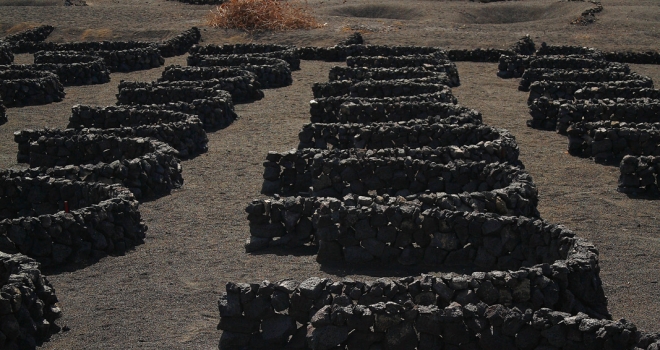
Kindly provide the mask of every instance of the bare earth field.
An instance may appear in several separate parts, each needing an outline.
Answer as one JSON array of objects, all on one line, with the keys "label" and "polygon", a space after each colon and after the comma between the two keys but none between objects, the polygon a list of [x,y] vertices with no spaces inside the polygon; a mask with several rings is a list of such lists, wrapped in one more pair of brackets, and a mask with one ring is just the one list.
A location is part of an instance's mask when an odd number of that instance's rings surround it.
[{"label": "bare earth field", "polygon": [[[312,83],[327,80],[329,69],[337,63],[302,61],[302,70],[293,73],[294,85],[285,88],[266,90],[264,100],[235,107],[241,118],[224,130],[209,134],[209,152],[183,163],[185,185],[168,196],[141,204],[141,213],[149,228],[145,244],[121,257],[109,257],[83,269],[56,272],[48,277],[56,290],[64,316],[58,323],[71,329],[53,336],[43,349],[216,349],[220,334],[215,327],[218,320],[217,299],[227,281],[248,282],[317,276],[364,279],[376,276],[400,276],[429,271],[317,265],[310,250],[245,254],[242,243],[250,235],[243,207],[260,193],[264,160],[268,150],[283,151],[296,147],[298,130],[308,119]],[[527,94],[516,90],[518,81],[496,78],[496,64],[458,62],[462,85],[453,91],[461,104],[482,111],[485,123],[510,130],[519,141],[521,159],[539,187],[541,216],[550,222],[563,224],[594,243],[601,251],[601,273],[613,318],[624,318],[649,331],[660,331],[660,201],[632,199],[616,191],[618,169],[568,155],[565,136],[527,128]],[[326,27],[317,30],[259,34],[251,37],[239,32],[203,27],[203,43],[267,42],[300,45],[332,45],[349,35],[351,29],[361,29],[368,44],[389,44],[434,45],[448,48],[507,47],[524,34],[530,34],[536,43],[584,45],[607,50],[657,50],[660,33],[660,3],[656,0],[603,0],[604,11],[597,15],[598,22],[588,27],[574,27],[569,23],[592,4],[584,2],[558,2],[554,0],[528,0],[485,4],[465,1],[425,1],[313,0],[309,3]],[[0,0],[0,37],[32,23],[55,25],[51,41],[110,40],[163,40],[193,26],[203,26],[202,18],[213,6],[193,6],[165,0],[87,0],[88,7],[40,6],[12,6],[30,1]],[[0,168],[17,166],[13,132],[25,128],[66,127],[71,106],[77,104],[114,105],[119,80],[151,81],[160,76],[161,69],[113,75],[110,84],[68,88],[63,102],[48,105],[8,109],[8,122],[0,127]],[[633,71],[650,76],[660,83],[660,66],[632,65]],[[166,60],[166,64],[186,64],[184,55]],[[17,55],[17,63],[31,63],[32,55]]]}]

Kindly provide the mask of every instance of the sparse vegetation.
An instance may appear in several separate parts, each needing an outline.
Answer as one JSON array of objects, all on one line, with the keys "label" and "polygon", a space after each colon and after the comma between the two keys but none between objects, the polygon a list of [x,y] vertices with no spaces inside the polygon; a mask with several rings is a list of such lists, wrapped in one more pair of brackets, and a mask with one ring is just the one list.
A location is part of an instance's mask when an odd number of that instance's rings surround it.
[{"label": "sparse vegetation", "polygon": [[206,19],[208,26],[230,29],[240,29],[248,31],[258,31],[271,30],[276,31],[296,29],[308,29],[317,28],[322,26],[311,12],[307,4],[291,1],[287,2],[276,0],[230,0],[219,6],[208,15]]}]

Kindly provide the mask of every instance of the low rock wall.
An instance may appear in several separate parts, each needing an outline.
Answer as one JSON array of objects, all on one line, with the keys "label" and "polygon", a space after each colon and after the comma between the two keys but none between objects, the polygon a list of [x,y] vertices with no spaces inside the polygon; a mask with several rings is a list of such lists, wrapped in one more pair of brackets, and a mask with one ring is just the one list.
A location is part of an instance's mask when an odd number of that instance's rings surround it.
[{"label": "low rock wall", "polygon": [[444,53],[437,53],[437,54],[402,56],[349,56],[346,61],[348,67],[361,68],[410,68],[417,67],[446,74],[451,80],[453,86],[460,86],[460,81],[458,71],[454,63],[444,58]]},{"label": "low rock wall", "polygon": [[44,25],[37,27],[16,33],[16,34],[9,35],[3,38],[4,41],[12,43],[21,41],[36,42],[41,42],[45,41],[55,28],[50,25]]},{"label": "low rock wall", "polygon": [[164,57],[172,57],[182,55],[184,54],[195,45],[198,44],[201,38],[201,33],[197,27],[192,27],[192,28],[181,33],[174,37],[163,42],[158,45],[160,53]]},{"label": "low rock wall", "polygon": [[35,105],[46,104],[60,101],[64,98],[65,94],[63,86],[56,75],[50,72],[40,71],[32,69],[11,69],[7,70],[0,70],[0,101],[7,107],[18,107],[30,105]]},{"label": "low rock wall", "polygon": [[[131,192],[125,188],[115,185],[107,185],[97,182],[83,182],[45,176],[38,168],[16,171],[5,171],[0,174],[0,179],[3,183],[3,187],[14,191],[4,191],[3,207],[0,213],[0,251],[11,253],[21,253],[33,258],[46,267],[72,263],[84,263],[111,254],[122,255],[128,249],[142,243],[145,236],[146,227],[141,220],[137,202]],[[70,212],[65,211],[65,200]]]},{"label": "low rock wall", "polygon": [[660,101],[646,98],[626,100],[622,99],[616,100],[578,100],[571,102],[541,98],[534,101],[530,106],[530,126],[557,131],[564,134],[570,125],[578,122],[615,121],[639,123],[658,122],[660,113]]},{"label": "low rock wall", "polygon": [[[327,149],[345,149],[354,148],[375,149],[409,147],[413,148],[426,147],[441,147],[453,145],[455,141],[462,140],[461,144],[473,144],[483,140],[478,137],[487,137],[492,130],[487,127],[476,126],[466,119],[463,124],[454,124],[455,119],[451,118],[445,119],[433,117],[426,119],[421,119],[399,122],[376,123],[368,124],[315,123],[305,124],[299,134],[300,141],[298,149],[308,148]],[[480,129],[476,133],[471,129]]]},{"label": "low rock wall", "polygon": [[620,164],[620,175],[618,183],[618,190],[632,195],[646,195],[654,197],[658,197],[660,194],[658,179],[660,166],[660,157],[656,156],[639,156],[627,155],[622,160]]},{"label": "low rock wall", "polygon": [[403,56],[418,55],[439,54],[439,58],[447,59],[446,53],[442,49],[437,47],[415,46],[398,46],[376,45],[369,45],[358,44],[354,45],[338,45],[330,47],[302,47],[296,48],[301,59],[308,60],[318,60],[334,62],[339,62],[346,61],[348,56]]},{"label": "low rock wall", "polygon": [[329,75],[329,81],[336,81],[349,80],[353,81],[376,80],[391,80],[410,79],[429,78],[441,76],[447,77],[446,81],[446,85],[452,84],[451,83],[448,76],[443,73],[421,67],[384,68],[349,67],[337,66],[331,68]]},{"label": "low rock wall", "polygon": [[[174,86],[183,84],[201,87],[211,87],[230,92],[234,103],[246,103],[256,101],[262,99],[264,95],[260,88],[260,84],[256,75],[252,72],[236,68],[210,67],[193,67],[169,66],[162,72],[162,77],[158,79],[158,83],[151,83],[152,85],[167,86]],[[176,82],[169,84],[166,82]]]},{"label": "low rock wall", "polygon": [[237,55],[216,56],[210,55],[202,55],[190,54],[187,59],[189,66],[210,67],[214,66],[229,67],[235,67],[255,73],[263,89],[284,87],[292,84],[291,70],[286,62],[280,59],[263,57],[256,56],[256,57]]},{"label": "low rock wall", "polygon": [[602,58],[589,55],[551,55],[541,56],[519,55],[503,55],[499,57],[498,72],[498,76],[502,78],[520,78],[526,69],[533,68],[573,69],[573,70],[589,68],[590,69],[601,69],[606,68],[612,65],[621,65],[606,61]]},{"label": "low rock wall", "polygon": [[[429,103],[448,103],[455,104],[457,100],[450,92],[451,91],[448,89],[434,93],[380,98],[367,98],[344,96],[336,96],[317,98],[310,101],[311,122],[320,122],[326,119],[331,120],[336,119],[340,119],[341,111],[342,106],[349,103],[353,103],[362,105],[371,104],[376,106],[381,105],[396,106],[400,103],[402,104]],[[408,117],[403,117],[404,121]]]},{"label": "low rock wall", "polygon": [[660,123],[633,123],[614,121],[603,121],[599,122],[574,123],[567,130],[569,141],[568,149],[571,154],[592,157],[597,161],[608,162],[622,159],[624,155],[649,156],[660,156]]},{"label": "low rock wall", "polygon": [[442,93],[448,96],[452,96],[451,102],[456,103],[449,86],[443,84],[443,77],[432,77],[430,78],[390,80],[369,80],[357,82],[349,81],[337,81],[325,83],[315,83],[312,88],[314,98],[340,96],[374,98],[397,97],[436,93]]},{"label": "low rock wall", "polygon": [[621,98],[626,99],[636,99],[643,98],[660,99],[660,90],[649,88],[624,87],[605,85],[586,87],[575,91],[574,98],[579,100],[600,99],[617,99]]},{"label": "low rock wall", "polygon": [[177,1],[193,5],[220,5],[226,2],[228,0],[174,0],[172,1]]},{"label": "low rock wall", "polygon": [[311,109],[311,121],[315,123],[354,123],[367,124],[375,122],[393,122],[410,120],[415,119],[426,119],[430,117],[439,117],[445,119],[454,116],[460,119],[470,119],[475,123],[481,123],[482,119],[481,115],[478,111],[461,106],[453,103],[431,102],[418,102],[400,101],[376,102],[372,103],[366,102],[361,98],[348,98],[339,106],[337,111],[326,112],[316,106],[319,102],[315,100],[310,101]]},{"label": "low rock wall", "polygon": [[597,49],[593,48],[577,46],[563,45],[547,45],[544,41],[535,53],[537,56],[548,55],[589,55],[595,58],[601,57],[603,56],[603,52]]},{"label": "low rock wall", "polygon": [[62,313],[58,305],[58,299],[52,286],[46,277],[40,272],[40,264],[24,255],[20,254],[7,254],[0,251],[0,289],[2,290],[3,316],[0,322],[0,347],[6,349],[35,348],[37,344],[49,338],[51,334],[59,331],[60,327],[55,324],[56,319],[60,318]]},{"label": "low rock wall", "polygon": [[660,64],[660,53],[656,51],[638,52],[622,51],[624,52],[605,52],[603,56],[606,59],[610,61],[626,63],[637,64]]},{"label": "low rock wall", "polygon": [[9,43],[1,41],[0,42],[0,65],[8,65],[12,64],[14,60],[14,56]]},{"label": "low rock wall", "polygon": [[[417,206],[405,204],[388,206],[374,204],[370,206],[345,207],[346,212],[338,218],[330,219],[329,214],[336,211],[328,207],[322,208],[314,218],[318,225],[319,249],[319,260],[326,262],[338,259],[350,262],[382,260],[403,265],[420,264],[452,267],[474,265],[477,271],[471,275],[451,274],[451,278],[438,288],[441,295],[427,295],[426,303],[443,307],[453,302],[463,304],[474,303],[497,304],[534,310],[545,307],[572,313],[584,312],[595,317],[609,317],[606,300],[599,277],[598,254],[593,245],[579,238],[563,226],[553,225],[536,218],[434,209],[421,211]],[[514,278],[507,284],[505,276],[515,276],[522,271],[528,272],[543,270],[538,276],[547,276],[537,279]],[[380,298],[384,295],[360,295],[352,300],[363,303],[373,297]],[[421,300],[412,294],[402,299],[376,300],[375,302],[393,301],[403,303],[409,298]],[[502,282],[484,282],[485,275]],[[295,321],[304,324],[310,320],[302,318]],[[474,279],[481,279],[480,283],[469,283]],[[459,281],[463,288],[453,287]],[[274,202],[270,206],[272,211],[277,207]],[[285,209],[286,218],[293,216]],[[372,211],[375,215],[365,220]],[[311,318],[313,311],[306,316]],[[413,241],[418,248],[413,248]]]},{"label": "low rock wall", "polygon": [[551,81],[597,82],[621,81],[628,80],[652,80],[648,77],[639,75],[635,73],[627,73],[623,70],[617,69],[626,69],[621,67],[612,67],[605,69],[594,69],[585,71],[581,70],[567,70],[539,68],[531,68],[524,71],[519,86],[519,91],[529,91],[530,85],[534,82],[542,80]]},{"label": "low rock wall", "polygon": [[280,59],[288,62],[290,70],[300,70],[300,58],[295,46],[272,44],[263,44],[250,43],[246,44],[236,44],[214,45],[194,46],[189,52],[194,55],[239,55],[251,57],[263,57]]},{"label": "low rock wall", "polygon": [[[166,143],[178,151],[180,157],[187,158],[206,152],[208,140],[203,124],[198,117],[188,114],[155,108],[143,107],[96,107],[81,105],[75,105],[72,109],[72,114],[69,120],[68,127],[77,129],[98,128],[104,133],[111,134],[121,137],[150,137]],[[19,143],[19,159],[24,152]],[[29,150],[29,143],[24,147]]]},{"label": "low rock wall", "polygon": [[47,129],[18,131],[14,135],[17,144],[29,143],[29,152],[24,158],[28,161],[31,168],[36,168],[52,176],[80,181],[120,184],[130,189],[138,199],[155,197],[169,194],[172,189],[180,187],[183,183],[182,170],[176,150],[166,144],[156,140],[143,138],[124,138],[106,134],[70,129],[68,133],[51,132]]},{"label": "low rock wall", "polygon": [[558,100],[574,100],[576,91],[581,90],[595,88],[602,88],[610,90],[615,89],[640,88],[653,88],[653,81],[650,79],[644,79],[640,80],[629,80],[602,82],[586,82],[564,81],[537,81],[531,84],[529,90],[530,92],[528,100],[528,104],[541,97],[545,97],[549,99]]},{"label": "low rock wall", "polygon": [[154,85],[150,83],[134,82],[121,82],[119,86],[118,105],[148,105],[153,108],[160,108],[190,114],[197,115],[203,123],[206,130],[211,131],[226,127],[237,118],[231,96],[227,91],[210,88],[199,88],[192,85],[172,86],[167,87]]},{"label": "low rock wall", "polygon": [[32,65],[20,65],[21,69],[33,69],[43,71],[49,71],[57,75],[59,79],[64,86],[72,86],[98,84],[106,83],[110,81],[110,73],[103,59],[97,56],[87,55],[70,55],[64,54],[64,57],[60,58],[60,52],[47,52],[41,51],[34,54],[34,59],[35,63]]},{"label": "low rock wall", "polygon": [[[406,157],[413,161],[418,160],[440,164],[445,164],[455,161],[485,161],[486,163],[507,162],[518,165],[518,158],[519,152],[515,139],[507,134],[499,138],[485,138],[477,143],[465,144],[456,141],[456,145],[433,148],[427,147],[415,149],[403,148],[368,151],[354,149],[336,150],[303,149],[280,153],[270,152],[264,163],[264,183],[261,192],[267,194],[280,193],[286,195],[293,195],[305,192],[309,192],[314,182],[319,183],[330,180],[332,182],[341,181],[349,184],[353,187],[353,182],[359,178],[381,172],[381,170],[370,172],[356,169],[334,170],[335,167],[351,167],[356,162],[364,161],[363,165],[367,166],[370,158],[386,160],[399,157]],[[431,179],[420,177],[423,182],[427,183]],[[390,172],[390,168],[385,168],[382,172]],[[406,175],[417,176],[406,171]],[[418,184],[411,185],[409,187],[418,187]],[[338,196],[336,191],[332,196]],[[331,172],[324,177],[327,171]],[[342,191],[346,188],[340,186]],[[394,179],[400,181],[403,179]]]},{"label": "low rock wall", "polygon": [[457,49],[447,50],[447,54],[448,58],[452,61],[486,62],[498,62],[501,55],[511,55],[515,53],[510,50],[506,50],[490,48],[484,49],[478,48],[473,50],[465,49]]}]

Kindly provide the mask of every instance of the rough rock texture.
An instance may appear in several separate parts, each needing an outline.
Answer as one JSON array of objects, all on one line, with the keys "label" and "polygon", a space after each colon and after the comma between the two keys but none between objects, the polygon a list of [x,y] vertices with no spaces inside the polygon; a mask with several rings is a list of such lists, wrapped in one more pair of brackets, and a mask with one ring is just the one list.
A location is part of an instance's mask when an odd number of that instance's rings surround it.
[{"label": "rough rock texture", "polygon": [[609,162],[622,159],[626,155],[647,155],[660,156],[660,123],[635,123],[615,121],[603,121],[599,122],[582,122],[574,123],[569,127],[567,132],[569,140],[568,149],[571,154],[591,157],[600,162]]},{"label": "rough rock texture", "polygon": [[235,44],[215,45],[195,46],[190,49],[190,53],[196,55],[209,55],[213,56],[236,55],[247,57],[258,57],[275,58],[283,60],[287,62],[291,70],[300,70],[300,57],[294,46],[271,44],[263,44],[249,43],[247,44]]},{"label": "rough rock texture", "polygon": [[[443,93],[452,97],[451,89],[442,82],[446,79],[442,77],[431,77],[429,78],[389,80],[367,80],[358,82],[348,81],[336,81],[325,83],[315,83],[312,89],[315,98],[338,96],[343,95],[353,97],[375,98],[398,97],[436,93]],[[456,99],[452,98],[452,102],[456,103]]]},{"label": "rough rock texture", "polygon": [[33,69],[12,69],[0,70],[0,99],[6,107],[18,107],[30,105],[46,104],[60,101],[64,98],[65,94],[63,86],[57,76],[51,72],[41,71]]},{"label": "rough rock texture", "polygon": [[291,70],[287,62],[281,59],[257,56],[235,55],[210,55],[190,54],[187,59],[188,66],[209,67],[217,66],[226,67],[235,67],[255,73],[262,88],[266,89],[271,88],[276,88],[290,85],[292,83]]},{"label": "rough rock texture", "polygon": [[640,88],[653,89],[653,81],[650,79],[643,79],[641,80],[630,80],[599,82],[586,82],[564,81],[536,81],[530,85],[528,104],[541,97],[545,97],[556,100],[559,99],[572,100],[576,97],[575,93],[580,90],[595,88],[601,88],[610,90],[615,89],[635,89]]},{"label": "rough rock texture", "polygon": [[[150,137],[166,143],[178,151],[178,155],[183,158],[191,157],[206,152],[208,140],[203,124],[199,118],[194,115],[146,106],[123,107],[119,106],[97,107],[75,105],[72,109],[72,114],[70,118],[68,128],[87,129],[87,132],[91,132],[89,128],[98,128],[97,132],[124,137]],[[19,158],[23,152],[22,144],[19,144]]]},{"label": "rough rock texture", "polygon": [[131,190],[137,198],[148,198],[167,194],[173,189],[183,185],[182,170],[176,150],[157,140],[145,138],[126,138],[100,133],[71,129],[66,132],[51,132],[47,129],[41,130],[23,130],[15,133],[15,141],[20,144],[29,143],[29,152],[18,160],[28,162],[31,167],[56,177],[61,177],[79,181],[121,184]]},{"label": "rough rock texture", "polygon": [[54,290],[46,277],[41,274],[39,265],[36,261],[21,254],[7,254],[0,251],[0,299],[2,315],[0,319],[0,346],[4,349],[14,349],[35,348],[36,345],[49,338],[50,334],[59,331],[60,327],[54,323],[61,315],[61,311],[57,304],[58,300]]},{"label": "rough rock texture", "polygon": [[55,28],[50,25],[44,25],[37,27],[20,32],[15,34],[9,35],[3,38],[4,41],[12,43],[21,41],[38,42],[42,42],[47,39],[52,32]]},{"label": "rough rock texture", "polygon": [[438,54],[440,58],[448,59],[446,53],[440,48],[436,47],[414,46],[401,46],[371,45],[356,44],[354,45],[338,45],[330,47],[302,47],[296,48],[301,59],[310,60],[318,60],[334,62],[346,61],[348,56],[402,56],[419,55]]},{"label": "rough rock texture", "polygon": [[69,263],[83,264],[100,258],[108,254],[123,254],[129,248],[142,243],[145,235],[146,227],[141,221],[137,202],[131,192],[122,186],[102,184],[98,182],[87,182],[73,181],[57,177],[57,171],[52,172],[56,177],[47,176],[39,168],[18,171],[2,171],[0,178],[4,190],[0,212],[0,251],[10,253],[21,253],[33,258],[44,266],[54,266]]},{"label": "rough rock texture", "polygon": [[534,82],[542,80],[557,82],[562,81],[587,82],[605,82],[629,80],[652,80],[648,77],[641,76],[635,73],[626,73],[627,66],[615,66],[603,69],[577,70],[547,69],[549,68],[532,68],[528,69],[523,73],[519,88],[520,91],[529,91],[530,85]]},{"label": "rough rock texture", "polygon": [[160,52],[163,57],[171,57],[185,54],[192,46],[198,44],[201,38],[201,33],[197,27],[192,27],[191,29],[187,30],[176,36],[163,42],[158,45]]}]

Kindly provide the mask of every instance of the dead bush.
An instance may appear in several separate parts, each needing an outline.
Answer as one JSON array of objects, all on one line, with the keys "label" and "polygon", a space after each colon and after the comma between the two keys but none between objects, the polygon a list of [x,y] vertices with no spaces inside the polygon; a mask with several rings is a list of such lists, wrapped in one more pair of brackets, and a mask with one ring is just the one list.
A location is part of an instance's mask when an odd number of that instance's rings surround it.
[{"label": "dead bush", "polygon": [[239,29],[249,31],[256,31],[271,30],[275,31],[297,29],[308,29],[317,28],[321,26],[311,12],[310,8],[305,4],[291,1],[269,0],[229,0],[212,11],[206,18],[207,24],[213,27],[232,29]]}]

